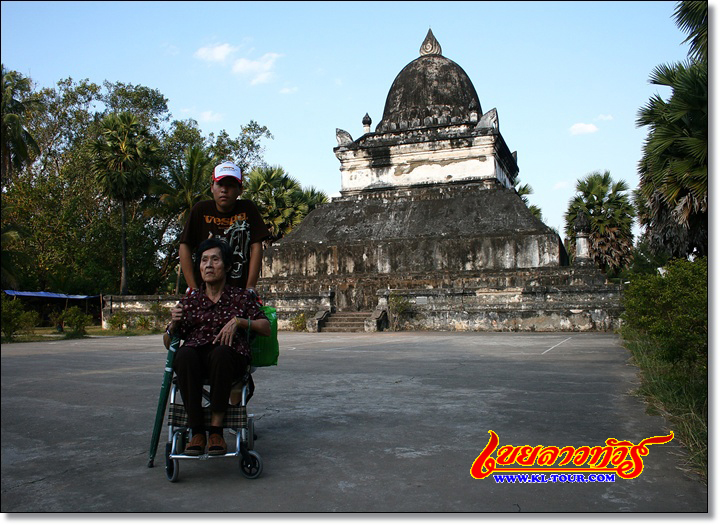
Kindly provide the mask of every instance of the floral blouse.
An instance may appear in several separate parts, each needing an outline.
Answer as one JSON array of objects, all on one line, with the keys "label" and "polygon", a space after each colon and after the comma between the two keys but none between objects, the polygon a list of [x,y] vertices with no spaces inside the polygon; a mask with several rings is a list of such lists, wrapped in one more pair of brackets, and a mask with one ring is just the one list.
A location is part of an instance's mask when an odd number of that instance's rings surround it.
[{"label": "floral blouse", "polygon": [[[203,283],[200,289],[194,289],[183,297],[180,302],[184,311],[183,319],[179,326],[179,333],[187,346],[198,347],[213,343],[213,340],[230,319],[237,317],[254,320],[267,319],[256,300],[244,289],[226,285],[218,301],[214,304],[205,293],[205,284]],[[246,330],[238,327],[231,345],[238,352],[250,358],[250,351]]]}]

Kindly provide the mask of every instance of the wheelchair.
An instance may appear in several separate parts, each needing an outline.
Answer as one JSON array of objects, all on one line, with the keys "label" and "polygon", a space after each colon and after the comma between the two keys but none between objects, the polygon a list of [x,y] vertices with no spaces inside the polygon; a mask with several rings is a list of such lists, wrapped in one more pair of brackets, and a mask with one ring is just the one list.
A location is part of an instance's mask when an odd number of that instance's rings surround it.
[{"label": "wheelchair", "polygon": [[[247,404],[252,394],[250,387],[252,383],[252,373],[257,369],[249,366],[242,378],[232,386],[231,397],[239,395],[241,400],[235,405],[228,404],[223,423],[223,429],[229,429],[231,434],[235,434],[235,451],[231,450],[231,439],[227,440],[228,450],[225,455],[211,456],[206,453],[199,456],[184,455],[184,450],[190,435],[190,429],[187,425],[187,415],[182,400],[179,400],[179,388],[177,384],[177,378],[174,373],[169,395],[168,420],[168,441],[165,447],[165,472],[169,481],[176,482],[179,476],[179,465],[181,461],[232,458],[239,458],[239,467],[243,475],[251,480],[259,477],[263,469],[262,457],[254,450],[255,432],[253,414],[247,414]],[[203,408],[206,426],[210,424],[211,418],[209,384],[203,385]]]}]

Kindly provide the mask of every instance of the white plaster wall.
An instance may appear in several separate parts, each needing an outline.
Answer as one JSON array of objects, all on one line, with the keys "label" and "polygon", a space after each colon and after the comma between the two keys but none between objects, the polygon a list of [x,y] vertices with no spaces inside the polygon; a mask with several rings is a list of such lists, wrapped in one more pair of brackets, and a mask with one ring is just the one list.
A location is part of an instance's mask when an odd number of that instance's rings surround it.
[{"label": "white plaster wall", "polygon": [[[382,159],[372,158],[367,150],[351,150],[337,153],[341,163],[341,185],[343,191],[358,191],[369,187],[388,186],[406,186],[416,184],[437,183],[489,179],[497,179],[505,185],[509,185],[509,178],[495,158],[494,149],[494,137],[474,137],[472,145],[465,147],[452,147],[450,141],[427,142],[401,145],[390,147],[386,163]],[[372,163],[385,165],[380,167],[373,167]]]}]

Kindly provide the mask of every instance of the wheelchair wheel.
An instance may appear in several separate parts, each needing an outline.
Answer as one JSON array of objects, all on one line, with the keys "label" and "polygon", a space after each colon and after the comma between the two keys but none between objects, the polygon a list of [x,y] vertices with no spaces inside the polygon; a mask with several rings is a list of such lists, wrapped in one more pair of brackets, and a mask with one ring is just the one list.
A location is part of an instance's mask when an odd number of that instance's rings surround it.
[{"label": "wheelchair wheel", "polygon": [[166,445],[165,454],[166,464],[165,469],[168,480],[175,483],[178,479],[179,473],[179,460],[169,458],[172,451],[172,445],[169,441]]},{"label": "wheelchair wheel", "polygon": [[246,457],[241,456],[240,465],[241,470],[244,476],[250,479],[254,479],[260,476],[263,469],[262,459],[258,453],[254,451],[248,451]]}]

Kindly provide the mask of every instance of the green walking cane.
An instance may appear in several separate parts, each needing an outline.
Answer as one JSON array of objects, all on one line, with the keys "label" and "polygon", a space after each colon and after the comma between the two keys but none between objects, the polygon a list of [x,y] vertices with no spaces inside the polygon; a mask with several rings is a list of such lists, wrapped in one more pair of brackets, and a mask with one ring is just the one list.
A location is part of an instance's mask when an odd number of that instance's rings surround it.
[{"label": "green walking cane", "polygon": [[159,398],[151,441],[148,464],[148,468],[152,468],[157,450],[161,431],[163,426],[165,412],[168,400],[173,371],[173,361],[181,340],[178,335],[173,335],[168,348],[168,352],[166,360],[161,390]]}]

